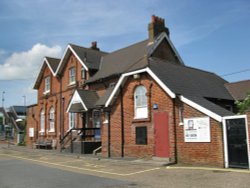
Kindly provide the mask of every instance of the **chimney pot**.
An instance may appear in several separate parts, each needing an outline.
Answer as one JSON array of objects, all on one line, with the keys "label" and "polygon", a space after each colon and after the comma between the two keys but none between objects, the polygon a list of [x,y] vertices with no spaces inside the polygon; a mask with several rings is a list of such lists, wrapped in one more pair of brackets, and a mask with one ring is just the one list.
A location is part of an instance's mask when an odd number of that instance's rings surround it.
[{"label": "chimney pot", "polygon": [[154,41],[155,37],[157,37],[160,33],[165,32],[169,37],[169,31],[167,27],[165,27],[165,21],[164,19],[154,15],[152,15],[151,19],[152,19],[148,26],[149,39],[152,43]]},{"label": "chimney pot", "polygon": [[97,46],[97,42],[95,41],[94,40],[91,44],[91,49],[98,50],[99,51],[100,50]]}]

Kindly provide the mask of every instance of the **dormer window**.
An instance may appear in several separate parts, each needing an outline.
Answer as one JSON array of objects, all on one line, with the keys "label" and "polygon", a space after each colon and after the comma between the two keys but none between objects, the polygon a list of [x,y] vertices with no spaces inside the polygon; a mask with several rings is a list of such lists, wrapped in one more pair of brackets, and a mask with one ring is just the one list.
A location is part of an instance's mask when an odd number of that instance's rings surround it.
[{"label": "dormer window", "polygon": [[50,92],[50,76],[49,76],[45,78],[45,85],[44,92],[45,94]]},{"label": "dormer window", "polygon": [[69,69],[69,84],[71,85],[76,83],[76,71],[75,67],[73,67]]}]

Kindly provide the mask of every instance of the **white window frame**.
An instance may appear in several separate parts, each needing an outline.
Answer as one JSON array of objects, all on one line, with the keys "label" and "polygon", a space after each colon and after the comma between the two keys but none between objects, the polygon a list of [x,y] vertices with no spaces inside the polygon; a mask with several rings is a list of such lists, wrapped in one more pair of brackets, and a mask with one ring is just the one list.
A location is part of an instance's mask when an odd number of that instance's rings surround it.
[{"label": "white window frame", "polygon": [[42,109],[40,113],[40,132],[43,133],[45,132],[45,113],[43,109]]},{"label": "white window frame", "polygon": [[100,110],[93,110],[92,115],[93,119],[92,117],[93,121],[93,127],[96,128],[100,128],[101,126],[101,114]]},{"label": "white window frame", "polygon": [[46,94],[50,92],[50,76],[47,76],[44,81],[45,81],[44,94]]},{"label": "white window frame", "polygon": [[[134,92],[134,119],[143,119],[148,118],[148,105],[147,88],[142,85],[138,86],[137,86]],[[139,103],[141,104],[138,104]]]},{"label": "white window frame", "polygon": [[76,113],[73,113],[69,112],[69,130],[76,127]]},{"label": "white window frame", "polygon": [[86,72],[83,66],[81,69],[81,79],[86,79]]},{"label": "white window frame", "polygon": [[69,85],[75,84],[76,82],[76,68],[75,67],[71,67],[69,70]]},{"label": "white window frame", "polygon": [[49,132],[55,132],[55,111],[53,107],[51,107],[49,113]]}]

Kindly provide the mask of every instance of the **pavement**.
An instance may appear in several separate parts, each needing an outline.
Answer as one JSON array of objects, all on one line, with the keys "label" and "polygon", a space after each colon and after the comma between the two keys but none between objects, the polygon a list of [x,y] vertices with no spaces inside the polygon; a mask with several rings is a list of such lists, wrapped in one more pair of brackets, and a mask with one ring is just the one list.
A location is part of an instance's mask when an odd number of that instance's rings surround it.
[{"label": "pavement", "polygon": [[113,181],[114,180],[129,182],[128,184],[119,186],[112,186],[116,187],[178,187],[184,188],[187,187],[214,187],[212,188],[221,187],[246,187],[246,188],[250,187],[250,170],[234,169],[215,168],[196,166],[172,165],[168,166],[164,166],[165,164],[161,162],[152,160],[136,159],[111,159],[96,157],[89,155],[81,155],[61,153],[56,150],[49,150],[31,149],[26,147],[10,145],[4,144],[0,144],[0,159],[7,159],[15,161],[22,161],[26,163],[39,165],[40,166],[51,168],[83,175],[84,176],[89,175],[97,177],[104,177]]}]

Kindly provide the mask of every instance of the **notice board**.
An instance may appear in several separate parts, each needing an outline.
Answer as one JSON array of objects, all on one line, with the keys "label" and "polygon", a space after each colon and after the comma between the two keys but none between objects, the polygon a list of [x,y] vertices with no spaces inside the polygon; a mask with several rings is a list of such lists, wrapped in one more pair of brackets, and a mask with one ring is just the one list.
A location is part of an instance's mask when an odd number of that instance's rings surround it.
[{"label": "notice board", "polygon": [[211,141],[210,128],[210,118],[208,117],[200,117],[198,118],[184,118],[184,141],[187,142],[209,142]]}]

